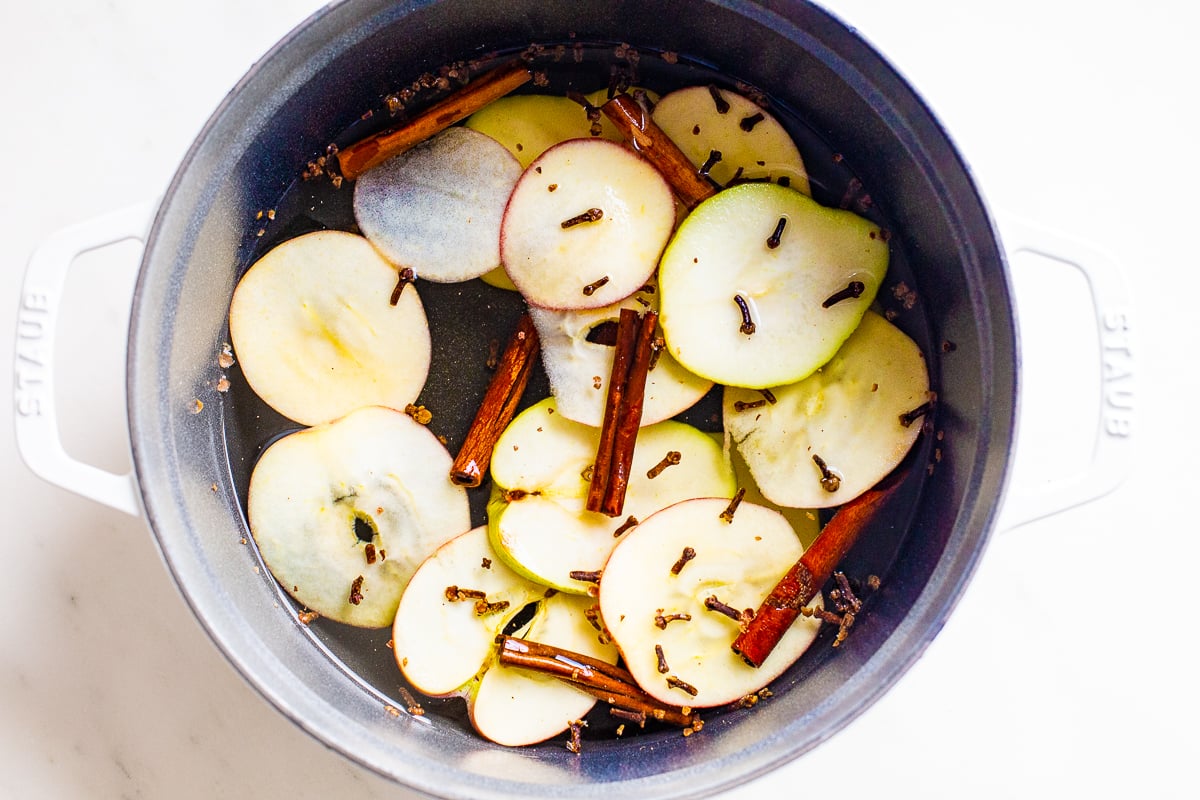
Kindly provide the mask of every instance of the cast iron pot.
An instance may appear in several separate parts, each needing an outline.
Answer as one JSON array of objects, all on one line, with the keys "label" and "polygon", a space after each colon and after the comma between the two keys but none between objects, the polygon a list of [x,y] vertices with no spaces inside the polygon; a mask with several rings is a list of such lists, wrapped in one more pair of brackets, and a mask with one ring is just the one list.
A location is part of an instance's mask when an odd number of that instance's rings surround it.
[{"label": "cast iron pot", "polygon": [[[912,88],[861,38],[827,13],[806,3],[673,0],[610,2],[360,0],[325,8],[284,40],[247,75],[212,117],[176,174],[149,232],[133,304],[129,337],[127,399],[136,484],[115,479],[93,493],[113,504],[144,513],[183,595],[216,643],[248,681],[294,722],[349,758],[424,793],[453,798],[600,796],[695,797],[739,784],[810,750],[868,708],[917,659],[945,621],[971,575],[994,525],[1009,469],[1016,413],[1017,339],[1007,268],[992,221],[963,160]],[[823,640],[773,686],[774,697],[752,709],[709,715],[703,734],[684,739],[676,730],[588,742],[579,756],[556,743],[522,749],[494,747],[476,736],[454,705],[433,703],[426,717],[388,714],[384,707],[404,708],[385,632],[372,634],[324,624],[299,625],[289,600],[263,569],[254,548],[229,546],[248,533],[241,505],[252,460],[274,431],[250,398],[215,392],[229,299],[239,274],[265,245],[257,236],[256,210],[273,208],[303,167],[392,91],[439,65],[529,44],[575,42],[629,43],[642,51],[648,85],[664,53],[680,54],[670,80],[737,79],[768,90],[778,108],[795,110],[806,123],[805,136],[851,166],[892,230],[893,271],[883,292],[902,278],[916,294],[918,304],[900,319],[927,352],[938,400],[926,430],[940,434],[934,466],[933,435],[924,437],[902,499],[846,559],[851,575],[881,574],[884,581],[846,643],[835,651]],[[460,352],[503,333],[511,310],[480,294],[433,321],[436,336]],[[441,397],[451,446],[471,415],[479,383],[454,364],[433,370],[429,392]],[[830,198],[842,189],[832,178],[816,187]],[[272,230],[267,242],[302,231]]]}]

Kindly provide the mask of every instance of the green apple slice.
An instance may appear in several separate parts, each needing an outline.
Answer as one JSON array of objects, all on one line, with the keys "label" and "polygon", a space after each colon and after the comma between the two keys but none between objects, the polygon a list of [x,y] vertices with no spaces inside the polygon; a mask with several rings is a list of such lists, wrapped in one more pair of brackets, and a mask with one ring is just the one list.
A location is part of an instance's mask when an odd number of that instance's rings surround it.
[{"label": "green apple slice", "polygon": [[[585,509],[589,473],[597,452],[599,430],[567,420],[556,408],[554,398],[547,398],[518,415],[497,441],[491,464],[493,496],[488,508],[489,531],[494,548],[513,569],[541,583],[567,592],[586,593],[592,584],[569,577],[572,571],[599,571],[620,537],[615,535],[630,517],[640,520],[669,505],[691,497],[730,495],[735,490],[732,469],[720,445],[706,434],[686,424],[670,420],[641,428],[638,434],[624,508],[625,519],[615,519]],[[680,453],[679,461],[651,479],[646,474],[672,451]]]},{"label": "green apple slice", "polygon": [[[393,627],[393,652],[402,673],[417,691],[435,697],[465,695],[472,724],[486,738],[505,745],[527,745],[553,736],[587,713],[596,700],[559,681],[497,664],[496,638],[533,602],[538,605],[523,627],[524,635],[542,642],[615,663],[618,655],[614,645],[604,642],[584,614],[595,602],[587,598],[562,594],[547,597],[547,588],[527,580],[508,568],[491,549],[485,527],[478,527],[445,543],[417,569],[400,601]],[[486,605],[475,607],[480,598]]]},{"label": "green apple slice", "polygon": [[247,515],[251,531],[269,571],[297,602],[325,617],[356,626],[374,628],[391,624],[403,589],[418,565],[443,543],[471,526],[466,492],[446,479],[452,459],[442,443],[426,428],[401,411],[380,407],[364,407],[332,422],[294,432],[271,444],[253,467],[247,498]]},{"label": "green apple slice", "polygon": [[525,170],[512,193],[504,215],[501,232],[501,257],[509,277],[530,304],[546,308],[572,309],[604,307],[635,293],[652,275],[676,221],[673,195],[659,172],[646,161],[617,144],[599,138],[569,140],[549,148]]},{"label": "green apple slice", "polygon": [[364,235],[394,264],[413,269],[418,278],[438,282],[459,282],[478,277],[499,265],[500,222],[511,191],[521,172],[521,166],[505,147],[487,135],[462,127],[453,127],[365,172],[356,180],[353,202],[355,219]]},{"label": "green apple slice", "polygon": [[[854,329],[875,296],[888,267],[888,247],[877,225],[848,211],[826,208],[797,191],[773,184],[742,184],[721,192],[700,204],[683,222],[663,255],[659,270],[661,301],[660,318],[669,351],[688,370],[719,383],[750,388],[765,388],[798,381],[829,360]],[[850,289],[856,296],[838,299]]]},{"label": "green apple slice", "polygon": [[398,278],[397,272],[364,237],[340,231],[320,231],[301,236],[277,245],[251,266],[235,288],[229,312],[230,338],[248,384],[267,404],[286,417],[307,426],[327,422],[365,405],[381,405],[401,409],[416,399],[425,384],[431,359],[431,339],[424,309],[415,286],[408,286],[393,306],[389,301]]},{"label": "green apple slice", "polygon": [[[720,516],[729,504],[726,498],[705,498],[683,501],[647,518],[618,544],[605,566],[599,592],[601,615],[631,674],[645,691],[665,703],[700,708],[731,703],[764,687],[790,666],[811,644],[819,630],[819,621],[800,616],[760,668],[752,668],[730,649],[739,631],[740,622],[705,605],[710,596],[735,610],[756,609],[804,550],[785,518],[768,508],[743,502],[728,523]],[[688,547],[692,558],[683,556]]]},{"label": "green apple slice", "polygon": [[789,186],[805,194],[810,194],[808,177],[800,152],[787,131],[774,116],[751,100],[734,92],[707,86],[690,86],[668,93],[654,107],[653,120],[698,168],[709,160],[713,150],[722,156],[709,170],[710,177],[722,186],[743,181],[767,180]]},{"label": "green apple slice", "polygon": [[[777,402],[759,405],[760,393],[728,387],[724,395],[724,426],[765,497],[780,505],[808,508],[830,507],[845,503],[873,486],[898,465],[915,442],[921,428],[920,419],[905,424],[904,415],[926,403],[931,396],[926,361],[918,346],[902,330],[870,310],[834,357],[819,370],[799,382],[771,389]],[[813,456],[818,456],[837,480],[822,482],[823,473]]]},{"label": "green apple slice", "polygon": [[[558,412],[570,420],[594,427],[602,426],[615,347],[589,338],[600,326],[615,326],[623,307],[641,312],[647,309],[658,311],[657,289],[652,281],[628,299],[599,309],[573,310],[555,310],[530,307],[530,315],[538,332],[543,366],[547,373]],[[647,376],[641,425],[645,426],[668,419],[694,405],[711,389],[713,383],[686,370],[664,350]]]}]

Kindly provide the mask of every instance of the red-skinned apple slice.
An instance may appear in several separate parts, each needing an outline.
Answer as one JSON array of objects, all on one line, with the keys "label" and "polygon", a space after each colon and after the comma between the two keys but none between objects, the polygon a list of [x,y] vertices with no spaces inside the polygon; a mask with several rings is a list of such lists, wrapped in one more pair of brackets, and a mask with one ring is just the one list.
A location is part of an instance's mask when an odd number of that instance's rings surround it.
[{"label": "red-skinned apple slice", "polygon": [[429,140],[367,171],[357,179],[354,190],[354,216],[364,235],[395,265],[414,269],[417,278],[439,282],[458,282],[481,276],[499,265],[500,221],[511,191],[521,172],[521,166],[503,145],[490,137],[465,127],[451,127]]},{"label": "red-skinned apple slice", "polygon": [[[529,581],[509,569],[490,547],[485,528],[481,527],[456,537],[439,548],[415,573],[401,599],[393,627],[393,652],[404,676],[419,691],[432,696],[465,696],[472,724],[481,735],[500,744],[518,746],[542,741],[566,729],[571,721],[583,717],[595,702],[594,698],[556,680],[497,664],[496,637],[509,626],[519,624],[523,634],[538,641],[615,663],[618,653],[612,644],[605,642],[584,614],[595,602],[585,597],[548,593],[545,587]],[[516,619],[533,602],[537,608],[522,625]]]},{"label": "red-skinned apple slice", "polygon": [[[572,311],[530,308],[530,314],[538,332],[542,357],[559,413],[572,421],[599,428],[603,419],[614,355],[613,344],[593,340],[595,331],[606,325],[614,329],[623,307],[641,312],[648,308],[657,312],[658,304],[656,286],[651,282],[629,298],[604,308]],[[712,382],[688,372],[664,349],[647,376],[641,425],[647,426],[670,418],[697,403],[712,386]]]},{"label": "red-skinned apple slice", "polygon": [[[466,126],[492,137],[507,148],[524,168],[551,146],[573,138],[590,138],[594,135],[613,141],[621,141],[622,137],[607,118],[602,115],[596,124],[589,120],[587,109],[573,98],[550,95],[510,95],[492,102],[466,120]],[[480,276],[485,282],[502,289],[517,290],[502,266]],[[607,90],[602,89],[587,96],[587,100],[597,106],[605,102]],[[647,92],[652,102],[658,95]]]},{"label": "red-skinned apple slice", "polygon": [[878,314],[869,311],[835,356],[819,370],[799,382],[770,390],[777,402],[758,406],[759,392],[727,387],[724,397],[724,426],[765,497],[780,505],[808,508],[831,507],[845,503],[878,483],[901,462],[922,429],[919,417],[904,421],[909,413],[920,409],[930,398],[927,364],[919,348],[904,332]]},{"label": "red-skinned apple slice", "polygon": [[600,139],[573,139],[549,148],[524,171],[505,209],[501,232],[501,258],[510,279],[530,304],[546,308],[575,309],[608,306],[636,292],[651,276],[675,223],[675,204],[670,190],[660,173],[645,161],[616,143]]},{"label": "red-skinned apple slice", "polygon": [[[498,440],[491,464],[494,494],[488,507],[489,529],[493,546],[513,569],[539,582],[567,592],[585,593],[592,584],[570,576],[572,572],[599,571],[614,546],[630,528],[629,517],[640,520],[666,506],[691,497],[733,494],[734,484],[732,469],[722,447],[712,437],[687,424],[669,420],[639,429],[622,518],[618,519],[585,510],[590,471],[596,456],[600,430],[567,420],[557,411],[553,398],[548,398],[519,414]],[[648,474],[673,452],[679,454],[675,464],[660,467],[652,479]]]},{"label": "red-skinned apple slice", "polygon": [[826,208],[797,191],[776,185],[751,183],[732,187],[703,202],[685,219],[664,254],[659,268],[660,318],[669,351],[686,369],[721,384],[764,389],[800,380],[829,360],[857,325],[876,294],[888,267],[888,245],[879,226],[848,211]]},{"label": "red-skinned apple slice", "polygon": [[714,150],[722,156],[709,168],[708,175],[721,186],[742,181],[768,180],[786,185],[805,194],[810,194],[808,178],[800,152],[786,130],[772,114],[748,98],[734,92],[711,86],[692,86],[669,92],[654,106],[653,121],[667,134],[698,168],[706,163]]},{"label": "red-skinned apple slice", "polygon": [[381,405],[402,409],[416,399],[424,385],[430,364],[431,344],[426,314],[415,286],[406,287],[395,305],[389,303],[398,278],[397,272],[364,237],[344,232],[321,230],[279,244],[252,265],[235,288],[229,313],[230,337],[247,383],[267,404],[288,418],[307,426],[327,422],[365,405]]},{"label": "red-skinned apple slice", "polygon": [[804,551],[798,539],[782,515],[765,507],[743,502],[728,522],[721,515],[729,505],[729,498],[704,498],[685,501],[667,508],[646,519],[615,547],[605,566],[599,592],[601,615],[631,674],[645,691],[664,703],[699,708],[728,704],[757,691],[780,675],[805,651],[817,634],[820,622],[809,618],[798,618],[760,668],[749,667],[730,647],[738,633],[740,622],[732,616],[756,608]]},{"label": "red-skinned apple slice", "polygon": [[332,422],[294,432],[274,442],[256,462],[248,488],[247,515],[252,535],[271,574],[296,601],[328,618],[360,627],[381,628],[391,623],[404,588],[417,566],[443,543],[470,527],[467,493],[446,478],[452,458],[434,435],[403,412],[381,407],[364,407]]}]

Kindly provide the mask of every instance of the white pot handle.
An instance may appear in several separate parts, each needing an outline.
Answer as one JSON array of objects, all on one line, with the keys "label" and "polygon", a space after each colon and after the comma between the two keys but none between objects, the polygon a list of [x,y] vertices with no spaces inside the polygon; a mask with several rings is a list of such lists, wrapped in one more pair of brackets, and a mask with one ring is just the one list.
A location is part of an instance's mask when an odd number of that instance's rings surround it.
[{"label": "white pot handle", "polygon": [[80,254],[131,239],[145,241],[157,203],[150,202],[128,207],[55,232],[37,247],[27,265],[18,312],[14,362],[14,410],[17,450],[30,469],[45,480],[83,496],[135,516],[140,514],[139,494],[133,473],[115,474],[72,458],[64,449],[60,436],[55,404],[53,357],[59,306],[71,264]]},{"label": "white pot handle", "polygon": [[999,221],[1002,240],[1010,259],[1018,252],[1025,251],[1074,267],[1085,277],[1090,292],[1098,335],[1099,353],[1091,354],[1100,360],[1100,414],[1088,463],[1077,472],[1054,477],[1035,488],[1014,487],[1007,493],[998,523],[999,530],[1009,529],[1100,498],[1117,488],[1127,476],[1133,463],[1134,401],[1135,372],[1132,339],[1134,332],[1133,309],[1120,267],[1110,256],[1091,245],[1017,219],[1001,217]]}]

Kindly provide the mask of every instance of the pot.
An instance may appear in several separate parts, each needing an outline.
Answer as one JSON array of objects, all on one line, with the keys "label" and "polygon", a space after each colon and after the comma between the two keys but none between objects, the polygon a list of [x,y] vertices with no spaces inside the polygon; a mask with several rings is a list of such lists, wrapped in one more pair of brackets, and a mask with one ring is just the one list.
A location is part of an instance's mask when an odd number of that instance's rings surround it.
[{"label": "pot", "polygon": [[[868,707],[902,675],[939,631],[980,560],[991,532],[1104,493],[1118,482],[1127,429],[1111,408],[1097,434],[1097,453],[1086,473],[1063,480],[1044,496],[1005,502],[1006,521],[1000,520],[1018,415],[1019,349],[1011,286],[997,228],[963,159],[916,93],[863,39],[821,9],[805,3],[651,2],[505,3],[503,8],[470,0],[400,4],[366,0],[327,7],[290,35],[252,69],[215,113],[180,167],[146,231],[149,209],[134,209],[64,232],[37,252],[27,272],[21,319],[38,319],[37,336],[18,339],[18,377],[31,341],[52,353],[55,296],[75,252],[132,236],[146,241],[132,309],[128,346],[127,400],[135,476],[109,475],[70,460],[56,441],[50,364],[34,380],[18,381],[18,445],[33,470],[75,491],[146,518],[186,602],[237,670],[287,717],[346,756],[421,792],[452,798],[599,796],[620,792],[646,797],[696,797],[739,784],[820,744]],[[393,716],[399,677],[379,639],[333,626],[301,626],[252,547],[228,546],[248,534],[241,505],[249,466],[268,431],[251,422],[255,414],[216,392],[217,355],[227,338],[225,313],[236,279],[260,246],[255,213],[274,206],[303,166],[391,91],[429,68],[496,49],[574,40],[629,43],[650,53],[678,53],[694,77],[722,74],[768,90],[779,107],[795,110],[814,146],[839,153],[891,224],[895,274],[917,293],[914,313],[900,318],[927,352],[938,397],[932,432],[923,442],[922,465],[907,481],[905,501],[847,556],[846,570],[882,574],[884,583],[843,648],[814,650],[776,683],[770,703],[713,717],[701,736],[654,734],[625,741],[591,741],[578,757],[556,744],[517,750],[494,747],[476,737],[450,705],[423,717]],[[1109,263],[1091,251],[1015,224],[1004,232],[1009,249],[1048,250],[1088,271],[1101,324],[1119,325],[1121,296]],[[483,337],[504,324],[464,307],[459,315],[480,322]]]}]

